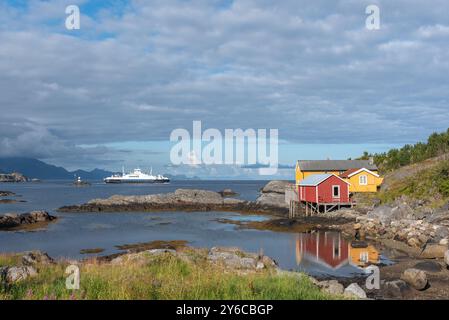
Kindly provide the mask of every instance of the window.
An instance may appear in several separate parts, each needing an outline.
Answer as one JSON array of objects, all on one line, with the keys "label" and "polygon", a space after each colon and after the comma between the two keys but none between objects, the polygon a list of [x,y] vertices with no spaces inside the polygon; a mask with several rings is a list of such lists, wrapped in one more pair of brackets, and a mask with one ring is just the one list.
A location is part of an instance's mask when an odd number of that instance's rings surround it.
[{"label": "window", "polygon": [[369,256],[368,252],[361,252],[360,255],[360,262],[364,263],[368,263],[369,261]]},{"label": "window", "polygon": [[332,192],[334,198],[339,198],[340,196],[340,186],[338,186],[334,185],[332,188],[333,191]]},{"label": "window", "polygon": [[367,177],[366,175],[362,175],[360,176],[359,177],[359,184],[362,185],[367,185]]}]

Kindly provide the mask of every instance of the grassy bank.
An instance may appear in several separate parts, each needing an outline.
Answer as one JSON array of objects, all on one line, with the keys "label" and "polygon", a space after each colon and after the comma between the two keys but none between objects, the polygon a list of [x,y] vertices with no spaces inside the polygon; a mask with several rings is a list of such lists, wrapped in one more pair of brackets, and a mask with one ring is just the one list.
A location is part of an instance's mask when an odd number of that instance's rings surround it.
[{"label": "grassy bank", "polygon": [[[308,278],[288,275],[278,275],[272,270],[267,270],[246,274],[228,270],[221,266],[209,263],[205,258],[206,253],[198,250],[189,252],[191,258],[185,259],[169,254],[154,256],[147,254],[140,254],[138,259],[128,259],[118,264],[103,263],[93,260],[80,264],[80,290],[70,291],[65,288],[66,275],[65,274],[66,262],[60,262],[50,265],[36,265],[39,275],[0,289],[0,299],[29,299],[33,300],[50,299],[75,299],[79,300],[104,299],[223,299],[329,299],[333,297],[321,292]],[[20,265],[20,256],[8,255],[1,255],[0,260],[0,266]]]},{"label": "grassy bank", "polygon": [[445,204],[449,199],[449,160],[436,159],[432,161],[429,160],[421,165],[418,164],[403,168],[386,177],[387,186],[377,195],[383,203],[389,203],[402,196],[406,196],[412,199],[421,200],[431,207],[439,207]]}]

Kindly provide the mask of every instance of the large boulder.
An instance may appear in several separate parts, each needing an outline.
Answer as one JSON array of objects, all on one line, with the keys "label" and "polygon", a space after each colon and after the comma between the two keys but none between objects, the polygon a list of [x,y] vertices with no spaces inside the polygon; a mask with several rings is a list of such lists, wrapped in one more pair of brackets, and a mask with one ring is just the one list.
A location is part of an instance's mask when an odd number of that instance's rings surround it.
[{"label": "large boulder", "polygon": [[293,184],[288,181],[280,180],[274,180],[269,182],[261,189],[262,193],[274,193],[285,194],[285,189]]},{"label": "large boulder", "polygon": [[351,283],[344,291],[344,295],[347,297],[353,298],[366,299],[367,297],[366,292],[356,283]]},{"label": "large boulder", "polygon": [[276,262],[267,256],[259,255],[252,253],[243,252],[241,249],[234,247],[214,247],[210,249],[207,258],[209,262],[215,263],[219,263],[230,269],[253,271],[262,269],[267,268],[277,268]]},{"label": "large boulder", "polygon": [[413,268],[411,268],[404,271],[401,277],[401,279],[417,290],[424,290],[426,289],[428,285],[428,281],[426,273],[424,271]]},{"label": "large boulder", "polygon": [[275,207],[288,208],[288,205],[285,201],[285,196],[284,194],[276,193],[263,193],[257,198],[256,203],[261,206],[271,207]]},{"label": "large boulder", "polygon": [[17,282],[22,281],[30,277],[36,276],[37,272],[35,268],[30,266],[22,266],[18,267],[6,267],[0,268],[0,273],[1,279],[4,284],[12,284]]},{"label": "large boulder", "polygon": [[326,281],[321,281],[317,283],[317,286],[321,288],[324,291],[332,295],[343,295],[345,287],[336,280],[328,280]]}]

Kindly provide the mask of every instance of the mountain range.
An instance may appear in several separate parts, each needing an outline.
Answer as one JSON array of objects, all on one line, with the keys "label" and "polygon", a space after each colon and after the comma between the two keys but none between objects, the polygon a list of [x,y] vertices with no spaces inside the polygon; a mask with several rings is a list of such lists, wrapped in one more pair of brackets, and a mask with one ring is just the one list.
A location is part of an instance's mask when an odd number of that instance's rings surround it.
[{"label": "mountain range", "polygon": [[[0,172],[5,174],[15,172],[19,172],[29,179],[52,180],[72,180],[76,177],[80,177],[84,180],[101,180],[113,174],[113,172],[100,169],[95,169],[91,171],[80,170],[72,171],[68,171],[67,169],[46,163],[40,160],[32,158],[20,157],[10,157],[6,158],[0,158]],[[185,175],[181,175],[163,174],[172,180],[198,180],[201,178],[195,177],[188,177]]]},{"label": "mountain range", "polygon": [[31,158],[15,157],[9,158],[0,158],[0,173],[4,173],[19,172],[31,179],[48,179],[53,180],[72,179],[76,176],[80,176],[84,179],[89,180],[99,180],[111,175],[113,173],[111,172],[99,169],[95,169],[91,171],[79,170],[73,171],[69,171],[62,167],[51,165],[39,160]]}]

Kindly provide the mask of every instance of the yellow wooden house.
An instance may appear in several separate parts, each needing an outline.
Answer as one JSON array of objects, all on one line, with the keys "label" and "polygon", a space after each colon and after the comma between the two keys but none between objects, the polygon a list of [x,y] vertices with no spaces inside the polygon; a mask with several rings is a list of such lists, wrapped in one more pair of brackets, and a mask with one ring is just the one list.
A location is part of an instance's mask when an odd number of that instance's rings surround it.
[{"label": "yellow wooden house", "polygon": [[350,169],[357,168],[365,168],[377,174],[378,170],[372,159],[370,160],[298,160],[296,164],[295,175],[297,186],[304,179],[313,174],[334,174],[338,176],[343,173]]},{"label": "yellow wooden house", "polygon": [[374,163],[372,158],[369,160],[298,160],[296,164],[295,175],[296,185],[299,185],[301,181],[311,175],[318,174],[334,174],[346,180],[350,183],[350,192],[376,192],[384,179],[379,176],[377,167]]},{"label": "yellow wooden house", "polygon": [[383,181],[383,178],[376,173],[372,171],[365,168],[361,168],[359,169],[350,169],[341,174],[340,177],[350,183],[349,190],[351,193],[372,192],[377,192],[379,188]]}]

